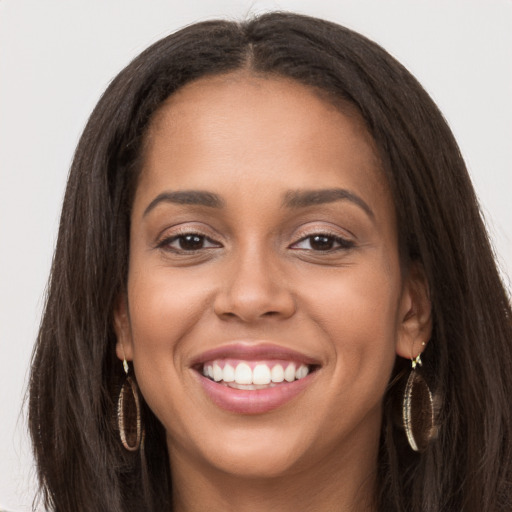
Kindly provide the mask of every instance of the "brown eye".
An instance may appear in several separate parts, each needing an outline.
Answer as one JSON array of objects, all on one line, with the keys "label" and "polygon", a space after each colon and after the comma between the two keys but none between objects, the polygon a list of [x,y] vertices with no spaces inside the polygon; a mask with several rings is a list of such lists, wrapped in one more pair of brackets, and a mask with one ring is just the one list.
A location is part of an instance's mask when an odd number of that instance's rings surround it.
[{"label": "brown eye", "polygon": [[329,250],[333,248],[335,241],[333,237],[322,235],[317,235],[310,237],[310,245],[312,249],[317,250]]},{"label": "brown eye", "polygon": [[190,252],[205,249],[221,247],[221,244],[218,243],[199,233],[186,233],[184,234],[178,235],[166,238],[159,243],[158,246],[163,249],[175,252]]},{"label": "brown eye", "polygon": [[321,252],[334,251],[340,249],[348,249],[354,247],[354,243],[353,242],[337,236],[319,233],[305,237],[297,242],[291,247],[295,249],[312,250]]},{"label": "brown eye", "polygon": [[180,249],[185,250],[196,250],[202,248],[204,243],[205,237],[200,235],[194,234],[184,235],[177,238]]}]

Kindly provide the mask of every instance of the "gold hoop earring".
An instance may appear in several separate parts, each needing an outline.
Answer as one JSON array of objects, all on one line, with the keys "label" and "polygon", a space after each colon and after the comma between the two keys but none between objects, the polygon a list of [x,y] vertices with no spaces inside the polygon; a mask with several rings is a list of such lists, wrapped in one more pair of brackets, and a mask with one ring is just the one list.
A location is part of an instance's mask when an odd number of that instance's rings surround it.
[{"label": "gold hoop earring", "polygon": [[412,368],[407,381],[403,397],[402,412],[402,419],[408,441],[411,448],[417,452],[423,452],[427,447],[430,441],[436,437],[437,433],[434,402],[431,391],[418,369],[422,365],[421,354],[412,360]]},{"label": "gold hoop earring", "polygon": [[117,415],[117,423],[121,442],[125,449],[129,451],[137,451],[143,445],[144,439],[144,430],[142,426],[140,401],[138,387],[135,381],[128,375],[129,367],[125,358],[123,361],[123,367],[127,376],[121,388],[118,400]]}]

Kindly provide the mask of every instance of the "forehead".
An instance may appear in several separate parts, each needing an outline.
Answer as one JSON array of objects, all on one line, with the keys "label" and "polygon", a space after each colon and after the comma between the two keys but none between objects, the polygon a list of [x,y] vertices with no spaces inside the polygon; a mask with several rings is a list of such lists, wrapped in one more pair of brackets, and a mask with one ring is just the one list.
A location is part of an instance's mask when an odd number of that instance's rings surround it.
[{"label": "forehead", "polygon": [[142,174],[138,189],[158,191],[159,187],[213,189],[232,183],[293,189],[335,186],[340,186],[340,176],[350,186],[358,188],[360,193],[371,193],[377,189],[389,196],[374,142],[356,108],[346,103],[336,105],[324,94],[290,79],[255,75],[245,71],[200,79],[181,88],[166,101],[153,117],[145,142]]}]

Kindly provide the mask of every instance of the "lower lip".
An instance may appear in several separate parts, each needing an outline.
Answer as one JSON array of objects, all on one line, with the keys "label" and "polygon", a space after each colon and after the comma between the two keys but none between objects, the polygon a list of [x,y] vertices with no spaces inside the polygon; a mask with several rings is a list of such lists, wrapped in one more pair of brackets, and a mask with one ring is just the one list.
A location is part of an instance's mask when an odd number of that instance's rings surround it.
[{"label": "lower lip", "polygon": [[219,407],[228,411],[240,414],[259,414],[271,411],[284,405],[290,401],[303,391],[312,381],[315,372],[309,374],[303,378],[290,383],[279,384],[275,386],[264,389],[252,390],[241,390],[232,388],[215,382],[199,374],[200,382],[209,398]]}]

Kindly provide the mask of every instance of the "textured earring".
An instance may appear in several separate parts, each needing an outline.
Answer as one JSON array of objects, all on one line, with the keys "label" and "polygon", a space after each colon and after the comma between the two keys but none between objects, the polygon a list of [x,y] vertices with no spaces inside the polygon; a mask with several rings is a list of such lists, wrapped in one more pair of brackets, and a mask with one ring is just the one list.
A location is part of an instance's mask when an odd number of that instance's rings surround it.
[{"label": "textured earring", "polygon": [[430,442],[437,434],[437,428],[435,422],[435,414],[434,401],[430,390],[425,380],[417,369],[422,364],[421,354],[412,360],[412,368],[408,378],[403,397],[402,414],[403,423],[409,444],[414,451],[421,452],[425,450]]},{"label": "textured earring", "polygon": [[144,439],[144,431],[142,427],[140,401],[138,387],[135,381],[128,375],[129,371],[129,367],[125,358],[123,361],[123,367],[127,376],[121,388],[118,401],[117,416],[117,422],[121,441],[125,449],[129,451],[137,451],[143,445]]}]

